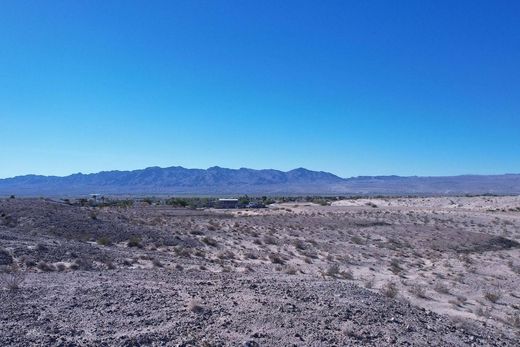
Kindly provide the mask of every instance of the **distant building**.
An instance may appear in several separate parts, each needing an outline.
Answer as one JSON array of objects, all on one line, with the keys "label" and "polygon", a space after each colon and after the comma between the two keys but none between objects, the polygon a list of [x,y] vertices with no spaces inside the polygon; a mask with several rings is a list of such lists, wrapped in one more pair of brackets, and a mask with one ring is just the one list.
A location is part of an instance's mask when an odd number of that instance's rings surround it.
[{"label": "distant building", "polygon": [[229,198],[231,199],[218,199],[218,201],[216,203],[216,208],[229,209],[233,209],[238,208],[239,202],[239,200],[234,198]]}]

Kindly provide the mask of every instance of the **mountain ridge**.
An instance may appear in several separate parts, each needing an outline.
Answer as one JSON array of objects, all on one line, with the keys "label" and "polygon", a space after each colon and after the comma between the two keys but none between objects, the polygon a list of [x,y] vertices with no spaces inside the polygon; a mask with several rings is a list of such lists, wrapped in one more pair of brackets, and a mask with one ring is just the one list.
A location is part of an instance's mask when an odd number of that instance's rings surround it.
[{"label": "mountain ridge", "polygon": [[0,195],[19,195],[26,196],[49,195],[79,195],[93,193],[100,193],[110,195],[149,194],[210,195],[243,194],[263,194],[267,195],[284,194],[292,195],[299,194],[315,194],[319,195],[336,194],[387,194],[391,195],[408,194],[432,194],[437,195],[460,194],[520,194],[520,174],[485,175],[431,176],[362,176],[343,178],[325,171],[313,171],[302,167],[287,171],[272,169],[255,169],[245,168],[233,169],[214,166],[207,169],[187,168],[180,166],[161,167],[153,166],[136,170],[115,170],[84,174],[78,173],[65,176],[26,175],[0,179]]}]

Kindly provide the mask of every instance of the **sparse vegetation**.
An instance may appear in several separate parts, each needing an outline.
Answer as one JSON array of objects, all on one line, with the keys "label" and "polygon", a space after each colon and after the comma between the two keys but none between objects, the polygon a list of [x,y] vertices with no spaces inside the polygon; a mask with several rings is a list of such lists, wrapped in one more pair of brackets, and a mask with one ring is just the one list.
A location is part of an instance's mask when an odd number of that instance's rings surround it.
[{"label": "sparse vegetation", "polygon": [[[406,321],[406,312],[415,308],[400,305],[408,299],[418,306],[448,315],[463,315],[484,322],[491,328],[517,329],[520,294],[516,293],[519,246],[508,241],[520,238],[520,222],[504,223],[503,219],[516,212],[493,212],[478,210],[478,218],[474,219],[471,210],[454,197],[455,205],[446,201],[450,214],[441,207],[428,211],[429,199],[403,198],[373,199],[378,208],[365,205],[366,197],[348,200],[355,208],[341,208],[341,201],[327,199],[333,206],[321,207],[291,198],[291,203],[265,209],[221,210],[191,209],[191,198],[186,198],[185,203],[167,202],[165,198],[155,197],[149,203],[138,197],[133,208],[123,208],[108,198],[94,207],[88,199],[81,208],[76,198],[58,203],[44,200],[29,209],[9,209],[0,201],[0,232],[3,236],[0,251],[0,265],[18,263],[30,277],[25,286],[31,290],[10,297],[24,297],[35,288],[56,297],[53,286],[40,285],[36,279],[46,285],[50,279],[67,288],[66,280],[97,295],[108,294],[101,302],[107,307],[107,316],[116,307],[126,308],[124,304],[115,304],[111,297],[123,288],[137,308],[142,301],[155,306],[152,298],[162,303],[168,301],[176,314],[191,314],[190,323],[211,317],[207,308],[222,300],[215,309],[224,324],[232,317],[227,310],[242,306],[248,299],[253,311],[273,304],[270,295],[278,295],[277,313],[310,312],[309,302],[321,299],[332,314],[331,323],[341,314],[337,309],[338,304],[352,306],[351,297],[387,308],[399,305],[403,314],[392,316],[399,321]],[[128,286],[119,283],[107,290],[98,290],[98,285],[109,285],[112,277],[130,279]],[[196,296],[205,302],[201,310],[192,308],[185,299]],[[71,291],[69,286],[63,295],[92,295],[83,290]],[[166,287],[167,297],[178,296],[183,299],[171,302],[163,296]],[[365,288],[379,291],[384,297],[368,293]],[[319,288],[319,292],[300,292],[309,288]],[[24,198],[8,203],[23,205]],[[90,210],[97,213],[95,220],[89,216]],[[224,288],[233,289],[223,297]],[[391,302],[386,298],[399,298],[398,302]]]},{"label": "sparse vegetation", "polygon": [[395,298],[397,295],[399,291],[397,285],[393,282],[388,282],[382,287],[381,291],[385,296],[391,298]]},{"label": "sparse vegetation", "polygon": [[143,247],[140,238],[135,236],[133,236],[128,240],[127,245],[129,247],[134,247],[141,248]]},{"label": "sparse vegetation", "polygon": [[14,264],[9,266],[5,266],[2,268],[0,268],[0,285],[9,290],[14,291],[20,289],[21,284],[25,281],[26,276],[25,272],[21,271],[18,265]]},{"label": "sparse vegetation", "polygon": [[112,245],[112,241],[108,237],[104,236],[100,238],[95,242],[98,244],[104,246],[108,246]]},{"label": "sparse vegetation", "polygon": [[493,303],[497,303],[501,297],[501,295],[499,292],[493,291],[487,291],[489,292],[485,292],[484,297],[489,301]]}]

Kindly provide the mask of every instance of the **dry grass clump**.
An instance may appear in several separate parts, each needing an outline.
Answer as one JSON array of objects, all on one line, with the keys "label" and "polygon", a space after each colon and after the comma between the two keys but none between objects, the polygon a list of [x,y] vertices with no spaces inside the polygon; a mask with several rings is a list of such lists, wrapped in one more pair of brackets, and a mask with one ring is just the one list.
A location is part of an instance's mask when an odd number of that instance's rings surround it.
[{"label": "dry grass clump", "polygon": [[40,270],[44,272],[50,272],[55,270],[54,266],[52,264],[48,264],[48,263],[44,261],[40,261],[39,263],[38,261],[37,268]]},{"label": "dry grass clump", "polygon": [[324,273],[327,276],[333,277],[337,277],[338,276],[340,272],[340,268],[338,264],[337,263],[333,263],[328,267]]},{"label": "dry grass clump", "polygon": [[486,299],[491,302],[494,303],[498,302],[499,299],[500,301],[501,295],[499,292],[486,292],[484,295],[485,299]]},{"label": "dry grass clump", "polygon": [[299,239],[294,239],[292,242],[292,243],[296,249],[301,250],[305,250],[307,248],[305,242]]},{"label": "dry grass clump", "polygon": [[507,316],[507,323],[513,327],[519,329],[520,329],[520,313],[516,312],[518,313],[513,313]]},{"label": "dry grass clump", "polygon": [[263,242],[268,245],[276,245],[278,244],[278,240],[274,237],[269,235],[265,235],[263,238]]},{"label": "dry grass clump", "polygon": [[135,236],[131,237],[127,243],[128,248],[129,247],[135,247],[140,248],[144,247],[142,246],[140,238],[139,238]]},{"label": "dry grass clump", "polygon": [[201,241],[207,245],[212,247],[216,247],[218,244],[218,243],[215,239],[205,236],[207,237],[203,237]]},{"label": "dry grass clump", "polygon": [[219,252],[217,255],[218,258],[223,260],[228,259],[235,259],[236,257],[234,253],[230,250],[226,250],[226,251]]},{"label": "dry grass clump", "polygon": [[104,236],[100,238],[95,242],[99,245],[105,246],[109,246],[112,245],[112,241],[108,237]]},{"label": "dry grass clump", "polygon": [[514,263],[512,262],[514,261],[510,261],[509,260],[508,265],[512,272],[514,272],[516,274],[520,275],[520,265],[518,265]]},{"label": "dry grass clump", "polygon": [[491,317],[491,311],[484,307],[480,306],[474,310],[475,315],[479,316],[480,317],[488,318]]},{"label": "dry grass clump", "polygon": [[351,241],[355,244],[362,245],[366,243],[364,239],[359,236],[356,235],[351,237]]},{"label": "dry grass clump", "polygon": [[273,264],[277,264],[281,265],[285,264],[285,262],[283,258],[279,255],[275,253],[270,253],[268,256],[269,259]]},{"label": "dry grass clump", "polygon": [[368,289],[369,289],[373,288],[374,284],[374,278],[373,278],[366,280],[364,283],[364,287]]},{"label": "dry grass clump", "polygon": [[449,289],[444,283],[438,282],[437,282],[434,287],[434,290],[439,293],[444,294],[450,294],[450,290]]},{"label": "dry grass clump", "polygon": [[399,291],[399,290],[395,282],[387,282],[381,289],[382,294],[390,298],[395,298],[397,295]]},{"label": "dry grass clump", "polygon": [[0,285],[11,291],[14,291],[20,289],[21,284],[25,281],[26,273],[21,271],[17,265],[14,264],[3,268],[0,271]]},{"label": "dry grass clump", "polygon": [[287,266],[284,271],[286,274],[291,275],[296,275],[298,271],[297,270],[297,269],[291,266]]}]

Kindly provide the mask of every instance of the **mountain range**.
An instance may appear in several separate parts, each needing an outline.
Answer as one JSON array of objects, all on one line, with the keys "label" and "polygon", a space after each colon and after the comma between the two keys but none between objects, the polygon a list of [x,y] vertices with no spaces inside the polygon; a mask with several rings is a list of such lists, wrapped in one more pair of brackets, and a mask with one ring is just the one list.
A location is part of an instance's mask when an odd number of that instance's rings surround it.
[{"label": "mountain range", "polygon": [[520,174],[490,175],[471,175],[436,177],[400,176],[363,176],[348,178],[343,178],[327,172],[310,170],[299,168],[287,172],[271,169],[258,170],[245,168],[235,169],[222,168],[217,166],[206,169],[189,169],[177,166],[168,168],[150,167],[145,169],[129,171],[106,171],[90,174],[79,173],[63,177],[53,176],[29,175],[0,179],[0,195],[39,196],[73,196],[89,194],[120,195],[214,195],[218,196],[244,194],[263,195],[375,195],[379,194],[396,195],[420,194],[425,195],[474,194],[520,194]]}]

